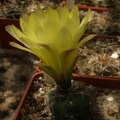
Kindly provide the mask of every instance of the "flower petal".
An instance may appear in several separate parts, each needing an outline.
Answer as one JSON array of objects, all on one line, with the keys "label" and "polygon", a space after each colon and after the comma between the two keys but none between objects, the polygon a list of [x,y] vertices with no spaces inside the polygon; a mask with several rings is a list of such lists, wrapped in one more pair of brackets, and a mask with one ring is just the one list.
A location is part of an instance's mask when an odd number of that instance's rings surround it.
[{"label": "flower petal", "polygon": [[71,33],[72,37],[73,37],[78,30],[79,28],[79,26],[76,26],[73,21],[69,18],[67,18],[65,24],[64,22],[63,27],[67,28]]},{"label": "flower petal", "polygon": [[[24,19],[27,17],[23,18],[25,17],[21,17],[20,20],[20,25],[22,30],[26,37],[28,37],[28,38],[37,42],[37,39],[36,39],[34,31],[33,26],[30,26],[29,21],[29,19]],[[35,23],[35,22],[34,21],[34,23]]]},{"label": "flower petal", "polygon": [[29,49],[18,44],[14,42],[10,42],[10,45],[16,48],[29,52],[37,56],[40,56],[37,54],[33,51]]},{"label": "flower petal", "polygon": [[77,58],[76,60],[77,49],[69,49],[71,50],[63,51],[60,55],[60,59],[61,65],[62,69],[61,67],[63,73],[69,75],[71,75],[73,68],[76,63]]},{"label": "flower petal", "polygon": [[25,36],[22,31],[17,28],[13,25],[9,25],[5,27],[6,31],[19,41],[20,41],[19,38],[20,37],[25,37]]},{"label": "flower petal", "polygon": [[52,67],[47,64],[41,63],[37,65],[46,73],[50,76],[57,82],[59,74],[59,72],[58,72]]},{"label": "flower petal", "polygon": [[45,59],[45,60],[41,62],[45,62],[52,67],[57,71],[60,71],[61,65],[60,67],[59,53],[58,49],[52,44],[38,44],[38,46],[41,52]]},{"label": "flower petal", "polygon": [[92,18],[92,15],[90,9],[89,9],[86,15],[83,19],[79,27],[79,29],[76,33],[73,38],[74,40],[74,44],[72,45],[76,45],[77,44],[79,40],[82,36],[87,28],[88,25]]},{"label": "flower petal", "polygon": [[89,35],[84,38],[77,44],[77,48],[78,48],[88,41],[95,37],[97,35],[94,34],[90,34],[92,35]]},{"label": "flower petal", "polygon": [[79,12],[78,7],[77,5],[76,5],[77,6],[73,7],[72,11],[70,13],[70,17],[71,19],[74,23],[77,28],[80,24]]},{"label": "flower petal", "polygon": [[[65,28],[61,28],[56,35],[56,37],[54,43],[57,48],[58,48],[59,52],[61,52],[65,50],[70,48],[70,44],[67,43],[70,43],[72,41],[72,37],[71,33],[68,29],[64,27]],[[64,46],[65,46],[65,47],[64,48]]]},{"label": "flower petal", "polygon": [[63,25],[66,20],[66,19],[70,17],[70,15],[69,11],[66,6],[60,6],[58,9],[59,21],[60,25]]}]

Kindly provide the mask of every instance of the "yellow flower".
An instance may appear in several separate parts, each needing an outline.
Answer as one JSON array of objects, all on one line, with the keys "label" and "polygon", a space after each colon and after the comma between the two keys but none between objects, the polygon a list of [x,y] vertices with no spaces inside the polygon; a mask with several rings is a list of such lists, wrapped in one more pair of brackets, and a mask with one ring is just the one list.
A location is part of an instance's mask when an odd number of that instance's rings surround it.
[{"label": "yellow flower", "polygon": [[70,12],[66,6],[61,6],[57,9],[53,9],[49,7],[47,9],[44,13],[44,11],[40,9],[33,13],[33,12],[29,15],[27,14],[23,15],[20,19],[20,24],[21,30],[20,30],[13,25],[6,26],[6,30],[14,37],[24,45],[25,46],[22,46],[14,42],[10,42],[10,46],[11,45],[15,47],[32,53],[39,57],[42,61],[39,65],[42,70],[51,76],[60,87],[64,89],[63,84],[64,83],[69,84],[71,80],[71,76],[72,72],[77,60],[77,56],[76,56],[78,48],[82,45],[87,41],[93,38],[96,35],[90,35],[84,38],[83,40],[79,41],[82,36],[87,28],[88,25],[92,18],[92,15],[90,10],[89,9],[86,15],[82,21],[80,21],[79,15],[79,11],[76,5]]}]

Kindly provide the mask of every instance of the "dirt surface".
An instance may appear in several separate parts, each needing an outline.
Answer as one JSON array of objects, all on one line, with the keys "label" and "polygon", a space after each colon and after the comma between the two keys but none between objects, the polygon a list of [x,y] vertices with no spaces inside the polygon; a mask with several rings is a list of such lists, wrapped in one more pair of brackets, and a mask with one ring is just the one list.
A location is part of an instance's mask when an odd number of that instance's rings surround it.
[{"label": "dirt surface", "polygon": [[[15,116],[15,111],[20,101],[25,89],[28,82],[31,76],[35,71],[35,67],[31,61],[30,62],[30,58],[32,61],[32,59],[28,54],[26,54],[22,56],[16,56],[12,55],[12,56],[0,54],[0,120],[13,120],[14,114]],[[28,55],[29,57],[27,57]]]},{"label": "dirt surface", "polygon": [[97,38],[96,40],[92,41],[92,40],[84,44],[84,46],[80,47],[78,53],[78,60],[74,70],[75,73],[80,74],[94,75],[101,76],[107,76],[116,77],[120,77],[120,43],[119,38]]},{"label": "dirt surface", "polygon": [[[53,88],[57,86],[54,83],[50,85],[51,84],[46,83],[42,77],[38,76],[37,78],[36,76],[30,88],[29,95],[28,93],[27,99],[24,106],[21,110],[20,113],[21,113],[19,117],[18,116],[18,120],[54,120],[54,115],[53,117],[49,109],[49,105],[46,105],[46,97],[50,90],[55,89]],[[92,115],[90,120],[120,120],[120,89],[116,89],[100,88],[94,88],[95,90],[95,98],[93,103],[91,107],[92,112],[91,110]],[[74,84],[80,84],[82,85],[84,83],[77,82]],[[74,120],[76,119],[72,119],[70,120]]]}]

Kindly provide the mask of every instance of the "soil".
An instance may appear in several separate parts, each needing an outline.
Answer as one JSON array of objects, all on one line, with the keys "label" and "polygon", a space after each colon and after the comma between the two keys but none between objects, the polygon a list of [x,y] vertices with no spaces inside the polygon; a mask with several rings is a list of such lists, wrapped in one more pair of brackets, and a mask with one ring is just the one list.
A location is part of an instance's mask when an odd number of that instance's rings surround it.
[{"label": "soil", "polygon": [[105,76],[120,77],[120,43],[119,38],[104,38],[100,37],[102,38],[97,38],[96,40],[92,40],[84,44],[84,46],[80,47],[78,53],[78,60],[74,70],[75,73],[80,74],[96,75],[99,76]]},{"label": "soil", "polygon": [[[25,103],[20,112],[20,114],[18,118],[16,119],[19,120],[54,120],[54,115],[53,117],[49,109],[49,105],[46,105],[46,97],[50,90],[54,89],[57,86],[53,83],[54,84],[49,84],[43,81],[45,80],[43,79],[40,75],[35,77],[30,88],[29,94],[28,95],[25,101]],[[120,120],[120,89],[96,88],[94,86],[95,92],[95,99],[91,107],[92,107],[92,109],[91,113],[92,117],[90,120]],[[74,83],[82,85],[83,83],[78,82],[80,83],[74,81]],[[74,119],[69,119],[72,120],[76,120]]]},{"label": "soil", "polygon": [[32,74],[35,73],[35,67],[31,61],[33,56],[29,54],[26,53],[22,55],[10,55],[0,54],[0,120],[13,120],[13,116],[14,118],[16,108],[17,108],[23,94],[27,84]]}]

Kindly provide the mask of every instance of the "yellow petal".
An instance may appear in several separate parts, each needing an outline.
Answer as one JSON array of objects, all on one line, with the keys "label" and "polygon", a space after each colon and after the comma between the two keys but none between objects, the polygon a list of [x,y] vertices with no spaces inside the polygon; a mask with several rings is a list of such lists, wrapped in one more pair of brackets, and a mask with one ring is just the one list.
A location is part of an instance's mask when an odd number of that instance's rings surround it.
[{"label": "yellow petal", "polygon": [[79,27],[80,26],[76,26],[73,21],[69,18],[67,18],[66,21],[62,26],[68,29],[71,33],[72,37],[75,35],[76,31],[78,31]]},{"label": "yellow petal", "polygon": [[27,38],[19,38],[20,40],[24,45],[25,46],[30,50],[34,52],[36,55],[37,53],[37,55],[40,59],[46,63],[47,63],[48,60],[46,58],[38,46],[38,44],[37,44],[33,41]]},{"label": "yellow petal", "polygon": [[39,67],[50,76],[56,81],[58,80],[59,72],[58,72],[52,67],[47,64],[41,63],[37,65],[39,66]]},{"label": "yellow petal", "polygon": [[55,69],[56,71],[60,71],[60,69],[61,65],[60,67],[59,53],[58,49],[52,44],[38,44],[38,46],[41,52],[45,59],[46,63]]},{"label": "yellow petal", "polygon": [[25,14],[24,15],[20,17],[20,26],[22,31],[24,31],[25,28],[29,26],[27,26],[29,23],[29,15]]},{"label": "yellow petal", "polygon": [[22,31],[17,28],[13,25],[9,25],[5,27],[6,31],[14,37],[19,41],[20,41],[19,38],[20,37],[25,37],[25,36],[22,32]]},{"label": "yellow petal", "polygon": [[[35,36],[34,30],[32,26],[30,26],[29,21],[29,20],[22,17],[20,19],[20,25],[22,30],[26,37],[28,37],[28,38],[37,42],[37,40]],[[27,22],[27,20],[28,20],[28,21]],[[21,35],[21,37],[22,37],[22,36]]]},{"label": "yellow petal", "polygon": [[[50,7],[48,7],[46,11],[48,21],[52,21],[54,23],[59,23],[59,18],[57,10],[53,9]],[[57,25],[58,27],[58,24]]]},{"label": "yellow petal", "polygon": [[[46,16],[44,11],[40,9],[38,9],[38,11],[36,13],[35,19],[37,16],[37,18],[42,26],[42,28],[45,21],[46,23]],[[34,24],[34,19],[33,22]]]},{"label": "yellow petal", "polygon": [[61,68],[62,72],[68,75],[71,75],[71,73],[76,62],[75,60],[76,60],[77,49],[70,49],[72,50],[63,51],[60,55]]},{"label": "yellow petal", "polygon": [[[37,26],[34,32],[37,40],[36,44],[37,43],[42,43],[46,44],[51,42],[48,35],[47,36],[48,31],[44,28],[40,26],[38,28]],[[33,38],[33,40],[34,40],[34,39]]]},{"label": "yellow petal", "polygon": [[18,44],[14,42],[10,42],[10,45],[16,48],[29,52],[39,57],[40,56],[33,51],[29,49]]},{"label": "yellow petal", "polygon": [[70,44],[67,44],[72,41],[72,36],[70,31],[66,28],[61,28],[56,35],[56,37],[54,43],[55,45],[58,49],[60,53],[65,50],[70,48]]},{"label": "yellow petal", "polygon": [[80,38],[81,38],[88,26],[88,25],[92,18],[92,15],[90,10],[89,9],[86,15],[83,19],[79,27],[79,29],[76,33],[73,38],[74,40],[73,46],[74,44],[75,46],[78,42]]},{"label": "yellow petal", "polygon": [[94,34],[90,34],[92,35],[89,35],[81,40],[77,45],[77,49],[78,48],[88,41],[95,37],[97,35]]},{"label": "yellow petal", "polygon": [[70,14],[68,8],[65,6],[60,6],[58,9],[59,21],[60,25],[63,25],[65,23],[66,19],[70,17]]},{"label": "yellow petal", "polygon": [[77,5],[75,6],[74,7],[70,13],[70,17],[71,19],[74,23],[76,27],[79,27],[80,23],[80,20],[78,6]]}]

